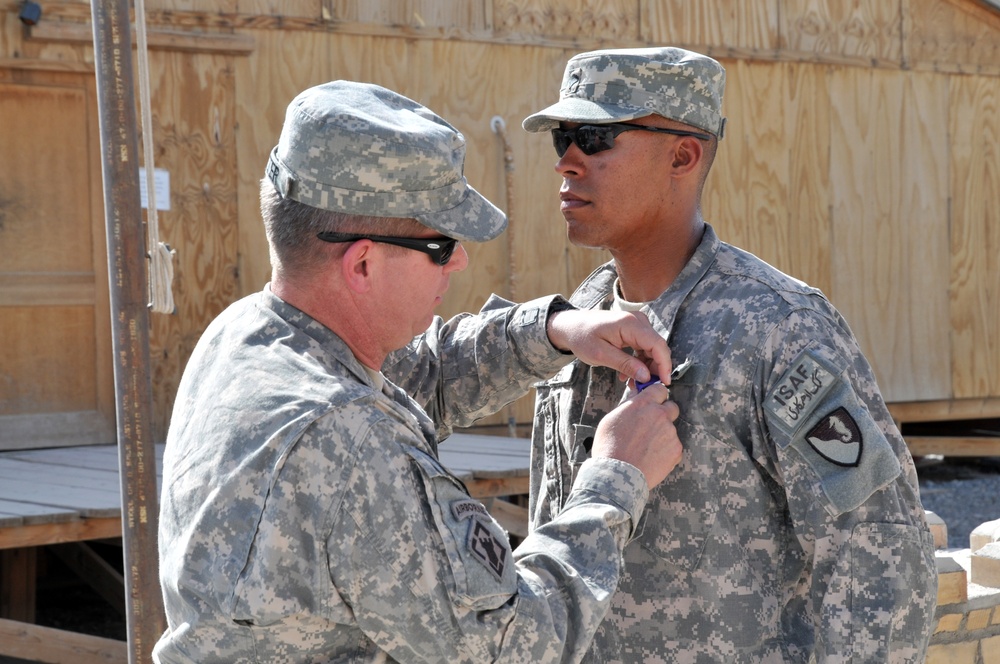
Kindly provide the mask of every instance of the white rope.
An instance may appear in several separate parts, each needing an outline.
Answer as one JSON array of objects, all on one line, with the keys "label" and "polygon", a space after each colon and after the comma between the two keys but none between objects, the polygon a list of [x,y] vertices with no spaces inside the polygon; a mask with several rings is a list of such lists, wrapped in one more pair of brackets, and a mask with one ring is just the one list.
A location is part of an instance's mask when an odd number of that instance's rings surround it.
[{"label": "white rope", "polygon": [[158,214],[155,196],[152,123],[149,85],[149,69],[147,51],[144,0],[135,0],[135,12],[141,111],[147,198],[147,254],[149,258],[149,305],[152,311],[158,313],[174,313],[175,307],[171,286],[173,278],[173,258],[177,253],[159,239]]}]

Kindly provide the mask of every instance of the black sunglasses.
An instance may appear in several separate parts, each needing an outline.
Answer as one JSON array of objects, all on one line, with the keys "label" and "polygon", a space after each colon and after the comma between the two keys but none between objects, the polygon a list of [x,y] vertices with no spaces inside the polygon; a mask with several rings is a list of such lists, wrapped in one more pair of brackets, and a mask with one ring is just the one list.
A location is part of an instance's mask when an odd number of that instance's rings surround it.
[{"label": "black sunglasses", "polygon": [[575,143],[586,156],[614,148],[614,138],[625,131],[640,130],[670,134],[680,136],[689,136],[704,140],[710,140],[712,136],[705,133],[624,123],[610,123],[597,125],[581,125],[571,129],[555,128],[551,130],[554,146],[559,157],[563,157],[571,144]]},{"label": "black sunglasses", "polygon": [[364,239],[382,243],[389,244],[419,251],[428,255],[437,264],[442,266],[447,264],[451,258],[458,240],[444,236],[431,238],[396,237],[375,235],[340,233],[336,232],[321,232],[316,235],[321,240],[332,243],[347,242],[353,242]]}]

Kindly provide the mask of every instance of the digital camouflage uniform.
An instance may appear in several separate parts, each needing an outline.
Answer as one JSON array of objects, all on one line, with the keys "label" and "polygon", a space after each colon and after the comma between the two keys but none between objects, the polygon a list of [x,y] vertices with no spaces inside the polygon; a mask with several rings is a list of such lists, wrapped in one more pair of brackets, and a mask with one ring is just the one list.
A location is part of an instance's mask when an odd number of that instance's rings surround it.
[{"label": "digital camouflage uniform", "polygon": [[[689,359],[692,365],[670,385],[671,398],[681,407],[676,427],[685,452],[681,464],[651,494],[635,538],[625,550],[625,571],[587,662],[807,662],[812,654],[818,662],[922,662],[933,623],[937,581],[933,546],[918,495],[917,480],[911,457],[881,398],[871,370],[846,322],[819,291],[787,276],[749,254],[722,242],[708,225],[699,248],[669,289],[642,309],[669,343],[675,367]],[[572,482],[587,462],[596,425],[622,398],[622,388],[613,371],[573,362],[538,388],[533,438],[531,521],[535,532],[558,519],[571,495]],[[608,308],[612,305],[616,271],[610,262],[594,272],[570,299],[579,308]]]},{"label": "digital camouflage uniform", "polygon": [[[168,628],[154,649],[154,660],[163,663],[261,662],[572,662],[582,658],[619,578],[622,550],[649,493],[639,469],[614,460],[596,460],[582,468],[565,511],[512,552],[503,530],[439,462],[433,423],[410,397],[357,360],[345,342],[324,325],[265,290],[231,305],[208,327],[189,360],[177,393],[165,451],[159,530],[160,570]],[[265,176],[281,198],[339,213],[412,218],[453,238],[486,242],[506,227],[506,217],[470,187],[463,176],[465,144],[462,134],[427,108],[376,85],[336,80],[305,91],[290,103],[278,145],[270,156]],[[416,365],[426,395],[457,395],[432,399],[434,412],[458,425],[499,408],[569,361],[547,340],[546,322],[553,298],[515,306],[494,298],[479,316],[436,321],[415,349],[451,359],[442,366]],[[311,240],[296,207],[285,200],[266,208],[270,249]]]},{"label": "digital camouflage uniform", "polygon": [[[511,551],[503,530],[439,462],[433,424],[416,403],[388,381],[381,390],[339,337],[325,327],[266,291],[236,302],[210,325],[191,357],[179,388],[165,453],[160,522],[160,562],[168,629],[155,649],[158,662],[509,662],[579,661],[605,612],[619,576],[621,552],[649,492],[640,470],[615,460],[596,460],[582,468],[562,514]],[[494,298],[477,319],[466,315],[444,325],[439,318],[423,341],[439,336],[466,353],[460,367],[440,379],[490,413],[568,361],[549,342],[544,329],[550,297],[513,308]],[[456,423],[482,414],[469,408],[450,411]]]}]

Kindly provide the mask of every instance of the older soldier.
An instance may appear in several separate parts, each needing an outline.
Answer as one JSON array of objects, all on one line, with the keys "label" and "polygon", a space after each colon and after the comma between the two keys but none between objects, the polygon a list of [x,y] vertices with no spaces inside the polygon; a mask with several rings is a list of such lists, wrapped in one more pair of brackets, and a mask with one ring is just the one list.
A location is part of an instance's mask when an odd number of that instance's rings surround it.
[{"label": "older soldier", "polygon": [[[570,299],[579,308],[645,312],[670,345],[676,367],[669,391],[683,413],[675,425],[686,450],[683,463],[651,494],[636,537],[625,550],[625,571],[588,662],[922,662],[931,631],[936,599],[936,567],[911,457],[882,400],[872,372],[846,322],[821,293],[721,240],[701,216],[701,192],[726,122],[720,113],[726,73],[716,60],[677,48],[588,51],[568,60],[557,103],[523,120],[527,132],[551,132],[563,181],[559,194],[569,239],[576,245],[608,249],[614,259],[590,275]],[[592,438],[623,396],[612,372],[575,362],[539,387],[534,432],[532,520],[535,530],[555,522],[574,496],[569,490],[592,455]]]},{"label": "older soldier", "polygon": [[[466,183],[463,173],[465,146],[462,135],[431,111],[382,87],[337,81],[307,90],[292,101],[260,191],[273,268],[270,287],[231,306],[210,325],[191,356],[179,388],[166,446],[160,522],[161,579],[169,628],[154,649],[157,662],[512,662],[577,661],[583,656],[619,578],[621,553],[652,486],[660,482],[681,457],[673,421],[679,411],[658,384],[608,415],[595,437],[592,460],[581,468],[562,515],[534,533],[513,553],[502,529],[438,460],[437,441],[429,416],[378,371],[385,357],[428,328],[451,274],[466,267],[469,258],[458,240],[486,241],[504,230],[506,217]],[[456,362],[444,364],[442,379],[462,401],[445,408],[471,419],[480,410],[495,410],[572,359],[604,362],[637,379],[650,379],[645,363],[619,349],[627,346],[645,351],[654,367],[670,369],[668,348],[642,315],[598,316],[568,309],[564,299],[549,297],[518,306],[493,299],[479,316],[434,323],[436,348]]]}]

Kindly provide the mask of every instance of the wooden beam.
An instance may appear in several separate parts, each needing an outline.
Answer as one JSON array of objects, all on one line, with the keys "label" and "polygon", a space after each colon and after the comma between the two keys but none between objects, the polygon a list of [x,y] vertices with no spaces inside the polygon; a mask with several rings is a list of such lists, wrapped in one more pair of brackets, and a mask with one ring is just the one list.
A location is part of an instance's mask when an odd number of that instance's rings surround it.
[{"label": "wooden beam", "polygon": [[940,455],[947,456],[970,457],[1000,456],[1000,437],[956,437],[934,436],[906,436],[905,441],[912,455],[917,456]]},{"label": "wooden beam", "polygon": [[0,618],[29,622],[34,622],[36,607],[37,548],[32,547],[0,551]]},{"label": "wooden beam", "polygon": [[114,422],[110,422],[97,410],[90,411],[74,411],[22,414],[0,415],[0,450],[19,450],[87,445],[97,445],[113,443],[115,439]]},{"label": "wooden beam", "polygon": [[932,422],[996,418],[1000,418],[1000,397],[989,397],[980,399],[961,399],[915,402],[888,403],[887,407],[892,417],[897,423]]},{"label": "wooden beam", "polygon": [[530,490],[530,482],[528,477],[511,477],[507,478],[478,479],[465,482],[471,496],[475,498],[482,498],[528,494]]},{"label": "wooden beam", "polygon": [[0,274],[0,306],[93,306],[95,299],[95,278],[92,272],[33,273],[21,272]]},{"label": "wooden beam", "polygon": [[524,539],[528,534],[529,513],[527,509],[504,500],[496,499],[489,499],[483,503],[493,517],[509,534]]},{"label": "wooden beam", "polygon": [[[149,28],[147,46],[151,49],[203,53],[217,53],[233,55],[249,55],[255,48],[255,39],[248,34],[225,33],[212,33],[162,28]],[[30,27],[28,36],[29,40],[63,43],[93,45],[93,35],[91,27],[85,24],[55,21],[42,21]]]},{"label": "wooden beam", "polygon": [[106,638],[87,635],[4,619],[0,619],[0,654],[48,664],[125,664],[128,660],[126,642]]},{"label": "wooden beam", "polygon": [[0,549],[7,549],[105,538],[118,537],[122,535],[121,517],[107,517],[105,518],[88,518],[60,523],[49,523],[33,525],[23,525],[0,529]]}]

